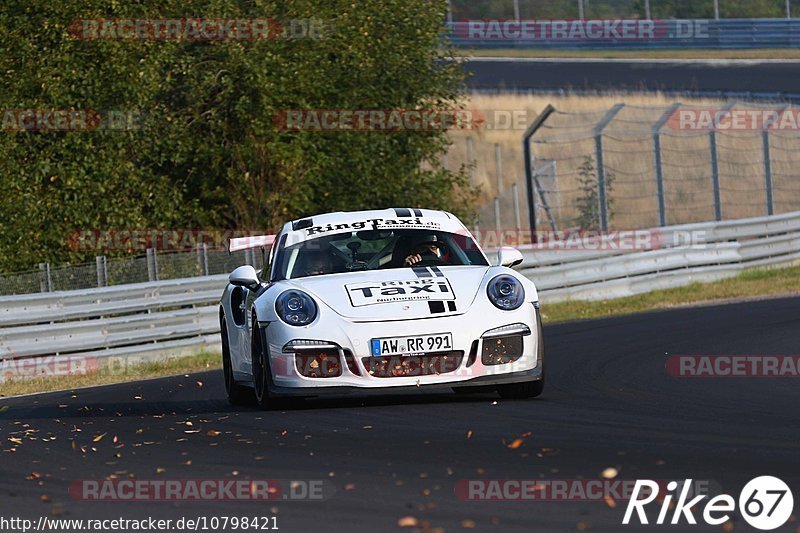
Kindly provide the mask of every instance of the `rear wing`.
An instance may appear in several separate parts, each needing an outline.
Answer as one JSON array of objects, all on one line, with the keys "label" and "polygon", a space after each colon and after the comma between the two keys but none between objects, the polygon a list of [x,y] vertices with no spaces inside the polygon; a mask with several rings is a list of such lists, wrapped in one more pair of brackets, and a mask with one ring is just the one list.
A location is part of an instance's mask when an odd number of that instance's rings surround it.
[{"label": "rear wing", "polygon": [[244,250],[271,246],[275,239],[276,235],[264,235],[260,236],[251,236],[229,239],[229,252],[234,252]]}]

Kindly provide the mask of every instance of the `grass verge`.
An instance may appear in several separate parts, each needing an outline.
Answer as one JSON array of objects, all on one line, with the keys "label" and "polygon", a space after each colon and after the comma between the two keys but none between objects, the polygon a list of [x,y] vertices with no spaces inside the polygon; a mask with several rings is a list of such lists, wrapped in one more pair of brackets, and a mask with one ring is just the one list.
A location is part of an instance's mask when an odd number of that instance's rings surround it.
[{"label": "grass verge", "polygon": [[748,270],[735,277],[711,283],[697,283],[673,289],[655,291],[641,295],[593,302],[571,301],[542,305],[543,321],[547,323],[591,319],[630,314],[647,311],[658,310],[703,303],[723,302],[732,300],[796,294],[800,294],[800,266],[786,268]]},{"label": "grass verge", "polygon": [[[800,266],[785,268],[748,270],[733,278],[711,283],[696,283],[688,286],[623,298],[593,302],[573,301],[542,305],[543,321],[549,323],[599,318],[706,303],[723,302],[737,299],[766,297],[780,295],[800,294]],[[91,374],[42,378],[23,381],[12,381],[2,384],[0,398],[23,394],[75,389],[81,387],[114,383],[119,383],[220,368],[220,355],[212,353],[201,353],[196,355],[128,367],[124,373],[105,369]]]},{"label": "grass verge", "polygon": [[464,49],[461,55],[468,57],[498,57],[521,58],[565,58],[588,59],[594,58],[609,59],[800,59],[800,49],[729,50],[557,50],[502,48],[493,49]]},{"label": "grass verge", "polygon": [[145,379],[221,368],[221,359],[219,354],[204,352],[199,354],[160,361],[144,363],[128,367],[123,372],[111,369],[103,369],[89,374],[46,377],[27,380],[7,381],[0,386],[0,398],[10,396],[32,393],[66,390],[89,386],[136,381]]}]

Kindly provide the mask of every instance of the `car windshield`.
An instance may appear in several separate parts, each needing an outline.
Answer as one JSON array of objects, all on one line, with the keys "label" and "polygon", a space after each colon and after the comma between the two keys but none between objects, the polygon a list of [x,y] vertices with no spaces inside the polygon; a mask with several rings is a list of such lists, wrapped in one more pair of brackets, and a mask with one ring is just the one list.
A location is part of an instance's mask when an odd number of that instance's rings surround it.
[{"label": "car windshield", "polygon": [[427,230],[363,230],[336,234],[309,240],[290,246],[279,251],[276,280],[298,278],[328,274],[419,266],[488,266],[487,261],[472,238],[466,235]]}]

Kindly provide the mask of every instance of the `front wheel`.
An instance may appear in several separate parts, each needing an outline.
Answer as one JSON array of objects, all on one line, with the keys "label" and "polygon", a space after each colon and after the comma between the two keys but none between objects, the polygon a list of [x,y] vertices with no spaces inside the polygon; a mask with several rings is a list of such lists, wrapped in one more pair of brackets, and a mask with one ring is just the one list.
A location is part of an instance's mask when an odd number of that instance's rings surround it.
[{"label": "front wheel", "polygon": [[254,316],[253,321],[251,344],[252,366],[253,381],[256,402],[261,409],[278,409],[291,407],[294,403],[290,400],[278,397],[272,390],[272,378],[268,346],[266,344],[266,334],[258,325],[257,321]]},{"label": "front wheel", "polygon": [[252,327],[251,348],[253,381],[256,400],[258,405],[263,409],[268,409],[271,405],[271,400],[270,383],[271,371],[269,361],[268,351],[265,345],[264,333],[259,326],[254,317]]}]

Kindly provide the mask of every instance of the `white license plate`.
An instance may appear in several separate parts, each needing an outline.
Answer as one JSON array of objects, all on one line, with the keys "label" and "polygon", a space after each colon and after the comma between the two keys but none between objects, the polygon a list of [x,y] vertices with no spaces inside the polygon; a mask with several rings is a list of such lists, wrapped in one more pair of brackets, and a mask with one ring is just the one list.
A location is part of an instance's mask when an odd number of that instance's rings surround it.
[{"label": "white license plate", "polygon": [[429,335],[407,336],[372,339],[370,343],[371,356],[407,355],[451,351],[453,348],[452,333],[442,333]]}]

